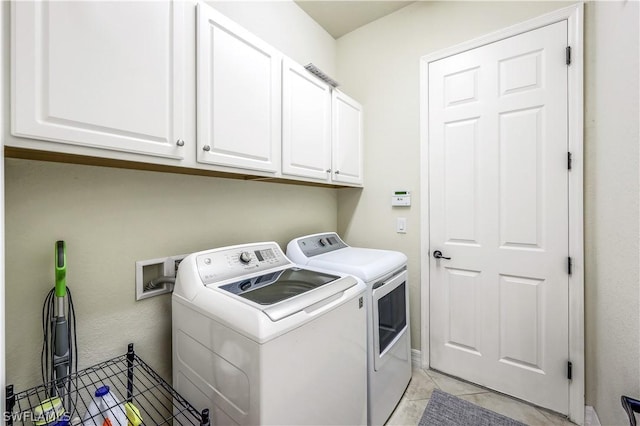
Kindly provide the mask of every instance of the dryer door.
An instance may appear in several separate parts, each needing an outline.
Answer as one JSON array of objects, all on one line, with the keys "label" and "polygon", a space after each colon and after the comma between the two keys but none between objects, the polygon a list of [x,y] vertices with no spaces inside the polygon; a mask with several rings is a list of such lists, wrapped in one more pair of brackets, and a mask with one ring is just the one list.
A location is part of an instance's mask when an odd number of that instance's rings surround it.
[{"label": "dryer door", "polygon": [[374,367],[377,372],[386,361],[393,351],[394,347],[405,333],[408,333],[408,295],[407,270],[393,276],[385,281],[375,284],[372,293],[372,302],[374,333],[373,331],[374,343]]}]

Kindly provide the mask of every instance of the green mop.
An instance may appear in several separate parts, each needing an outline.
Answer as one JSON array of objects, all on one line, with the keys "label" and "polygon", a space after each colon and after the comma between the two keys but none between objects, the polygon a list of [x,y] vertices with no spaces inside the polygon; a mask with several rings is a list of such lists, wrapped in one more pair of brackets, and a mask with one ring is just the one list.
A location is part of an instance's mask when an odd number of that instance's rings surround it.
[{"label": "green mop", "polygon": [[[67,265],[66,252],[66,246],[64,241],[57,241],[55,247],[54,267],[55,273],[55,287],[49,291],[43,307],[42,320],[44,338],[41,357],[42,377],[44,383],[49,383],[48,394],[49,398],[43,401],[35,410],[36,417],[42,420],[33,424],[47,424],[51,418],[57,419],[66,413],[72,414],[77,410],[72,404],[70,396],[72,389],[70,375],[74,367],[77,372],[77,362],[75,358],[77,351],[77,345],[75,333],[75,311],[70,290],[66,287],[66,269]],[[70,320],[66,319],[68,314]]]},{"label": "green mop", "polygon": [[65,304],[67,292],[66,283],[66,247],[64,241],[57,241],[55,252],[55,322],[53,363],[55,371],[56,387],[58,390],[58,395],[64,402],[65,394],[65,383],[69,374],[70,354],[69,328],[65,313]]}]

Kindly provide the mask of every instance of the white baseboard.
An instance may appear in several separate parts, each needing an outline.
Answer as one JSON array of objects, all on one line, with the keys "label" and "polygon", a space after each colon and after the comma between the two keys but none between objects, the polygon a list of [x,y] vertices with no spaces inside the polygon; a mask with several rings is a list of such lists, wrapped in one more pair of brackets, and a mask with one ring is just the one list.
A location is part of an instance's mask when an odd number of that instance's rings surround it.
[{"label": "white baseboard", "polygon": [[412,367],[415,368],[421,368],[421,351],[416,349],[411,349],[411,355]]},{"label": "white baseboard", "polygon": [[585,406],[585,426],[601,426],[601,424],[598,417],[594,407],[590,406]]}]

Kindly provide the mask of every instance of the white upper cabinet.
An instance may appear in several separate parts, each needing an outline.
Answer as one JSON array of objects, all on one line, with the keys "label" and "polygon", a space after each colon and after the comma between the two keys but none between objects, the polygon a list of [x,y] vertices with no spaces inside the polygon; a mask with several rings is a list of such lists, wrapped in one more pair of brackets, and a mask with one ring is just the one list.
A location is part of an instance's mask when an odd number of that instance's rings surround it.
[{"label": "white upper cabinet", "polygon": [[82,162],[88,157],[149,163],[203,170],[349,186],[362,186],[362,111],[359,104],[330,86],[265,42],[206,4],[180,0],[156,0],[152,1],[11,1],[11,134],[5,138],[5,146],[55,153],[78,155],[76,161]]},{"label": "white upper cabinet", "polygon": [[362,108],[360,104],[340,91],[334,90],[332,97],[332,112],[333,116],[332,129],[332,182],[356,185],[363,185],[363,168],[362,159],[363,155],[362,132]]},{"label": "white upper cabinet", "polygon": [[197,160],[202,163],[268,172],[275,174],[280,173],[281,131],[281,54],[270,46],[207,5],[198,4],[197,47],[197,138],[198,149]]},{"label": "white upper cabinet", "polygon": [[283,113],[282,144],[282,174],[308,178],[325,182],[330,182],[331,173],[331,90],[328,85],[315,77],[300,65],[288,59],[283,59],[283,66],[282,109]]},{"label": "white upper cabinet", "polygon": [[[18,136],[75,145],[176,159],[183,158],[185,149],[194,149],[194,140],[185,140],[185,94],[188,89],[185,79],[185,8],[188,2],[155,1],[151,2],[57,1],[17,1],[12,3],[12,133]],[[55,144],[49,144],[48,149],[55,150]]]}]

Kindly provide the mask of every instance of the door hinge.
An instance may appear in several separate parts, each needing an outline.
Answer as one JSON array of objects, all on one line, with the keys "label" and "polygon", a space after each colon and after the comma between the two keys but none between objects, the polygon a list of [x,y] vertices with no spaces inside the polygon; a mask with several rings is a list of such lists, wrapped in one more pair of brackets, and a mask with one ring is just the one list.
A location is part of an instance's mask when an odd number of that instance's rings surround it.
[{"label": "door hinge", "polygon": [[566,59],[566,64],[568,67],[571,63],[571,46],[567,46],[566,49],[565,53]]},{"label": "door hinge", "polygon": [[568,380],[572,380],[572,363],[573,362],[569,361],[567,363],[567,378]]},{"label": "door hinge", "polygon": [[573,153],[569,152],[567,154],[567,166],[568,170],[571,170],[572,168],[572,154]]},{"label": "door hinge", "polygon": [[572,275],[572,259],[573,258],[569,257],[567,259],[567,269],[568,275]]}]

